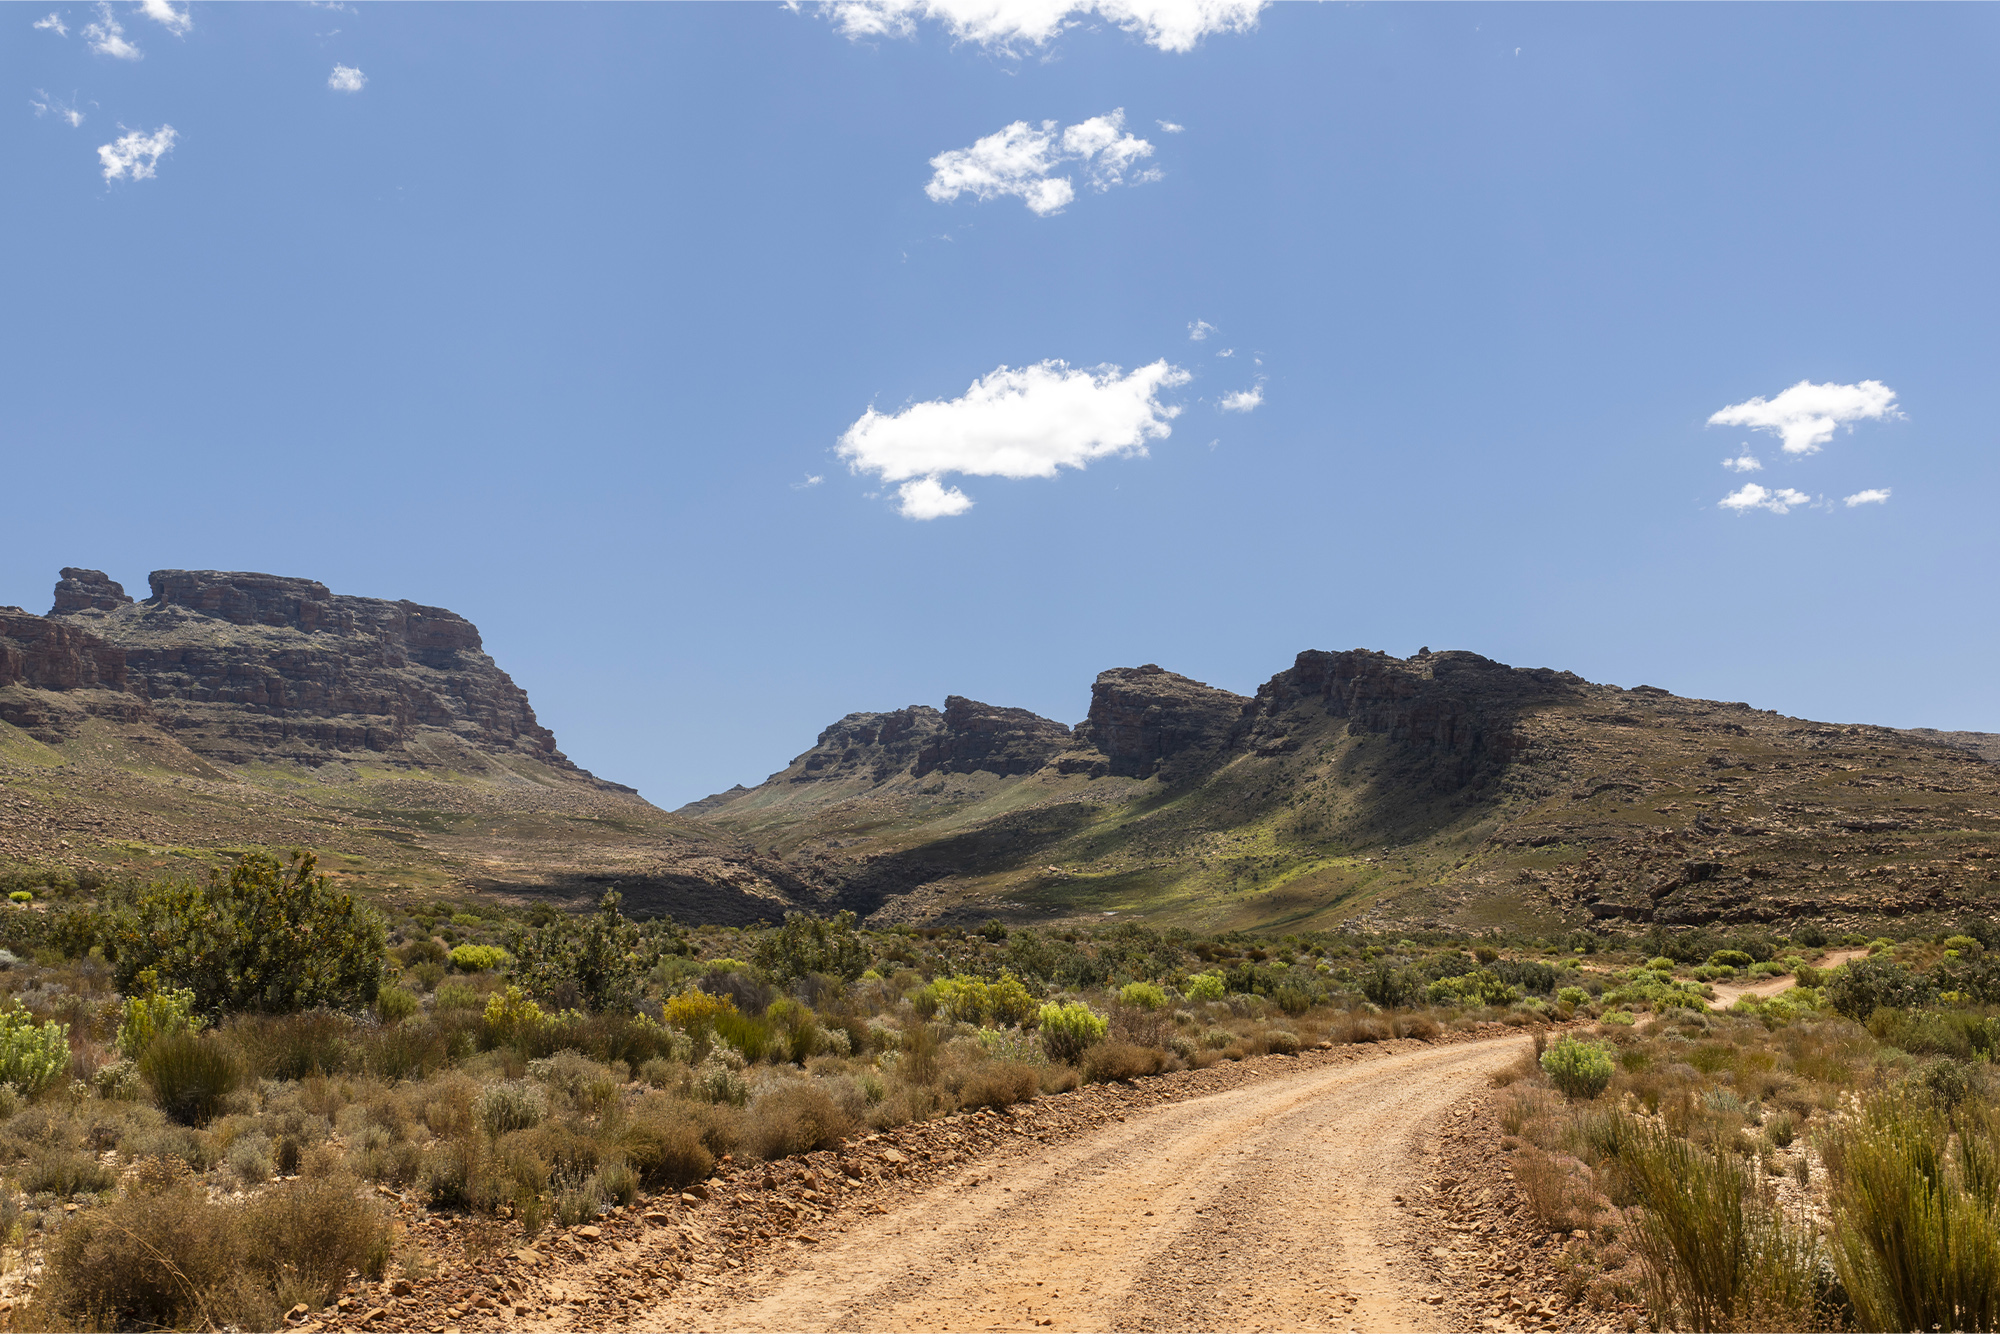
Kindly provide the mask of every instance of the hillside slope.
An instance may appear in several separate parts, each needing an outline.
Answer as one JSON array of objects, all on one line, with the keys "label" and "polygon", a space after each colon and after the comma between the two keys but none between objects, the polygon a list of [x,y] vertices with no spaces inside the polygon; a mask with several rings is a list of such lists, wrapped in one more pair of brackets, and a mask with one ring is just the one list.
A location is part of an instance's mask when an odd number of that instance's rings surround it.
[{"label": "hillside slope", "polygon": [[[1650,686],[1626,690],[1543,669],[1515,669],[1467,652],[1422,653],[1409,660],[1362,650],[1304,653],[1247,699],[1150,666],[1102,673],[1088,715],[1058,750],[1059,724],[1016,719],[1015,732],[1051,749],[1039,769],[975,763],[947,772],[918,762],[894,719],[951,737],[950,709],[849,716],[771,780],[684,808],[700,822],[741,835],[881,921],[1127,916],[1213,928],[1325,926],[1349,920],[1402,929],[1820,920],[1836,928],[1906,917],[1949,924],[2000,899],[2000,769],[1982,760],[1995,738],[1813,723],[1730,703],[1682,699]],[[961,700],[964,717],[1002,712]]]},{"label": "hillside slope", "polygon": [[0,607],[0,867],[50,867],[114,875],[207,865],[242,848],[314,847],[330,872],[362,888],[413,893],[465,890],[592,899],[616,882],[631,908],[717,922],[771,919],[821,899],[781,862],[748,851],[732,836],[656,809],[630,789],[599,779],[569,762],[536,719],[525,692],[484,652],[476,626],[443,608],[334,594],[315,581],[248,573],[155,571],[150,599],[135,601],[99,571],[64,569],[49,616]]}]

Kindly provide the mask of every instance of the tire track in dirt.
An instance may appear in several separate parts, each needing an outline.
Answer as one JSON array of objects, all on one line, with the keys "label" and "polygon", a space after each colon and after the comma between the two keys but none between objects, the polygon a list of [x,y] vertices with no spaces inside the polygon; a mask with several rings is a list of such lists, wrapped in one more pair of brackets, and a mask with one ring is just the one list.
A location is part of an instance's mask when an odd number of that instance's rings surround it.
[{"label": "tire track in dirt", "polygon": [[1401,1196],[1420,1179],[1415,1146],[1446,1109],[1520,1054],[1523,1037],[1515,1036],[1384,1054],[1137,1112],[1093,1133],[1055,1145],[1018,1144],[985,1157],[926,1191],[815,1246],[794,1245],[737,1274],[729,1292],[691,1303],[683,1296],[661,1303],[632,1322],[642,1328],[771,1330],[1412,1329],[1436,1323],[1436,1308],[1418,1304],[1424,1276],[1402,1245]]}]

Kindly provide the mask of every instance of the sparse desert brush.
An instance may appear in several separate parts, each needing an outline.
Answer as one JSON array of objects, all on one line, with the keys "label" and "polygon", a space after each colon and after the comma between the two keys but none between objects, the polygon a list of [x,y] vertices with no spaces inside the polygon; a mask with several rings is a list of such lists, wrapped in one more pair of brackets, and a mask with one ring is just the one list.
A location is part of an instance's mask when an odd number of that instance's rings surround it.
[{"label": "sparse desert brush", "polygon": [[767,1159],[834,1147],[856,1127],[853,1117],[816,1081],[801,1080],[784,1083],[760,1095],[750,1108],[743,1132],[743,1143],[748,1151]]},{"label": "sparse desert brush", "polygon": [[1511,1165],[1514,1177],[1537,1222],[1551,1231],[1566,1232],[1589,1227],[1603,1204],[1594,1187],[1588,1168],[1581,1162],[1566,1155],[1548,1153],[1535,1147],[1524,1147],[1513,1154]]},{"label": "sparse desert brush", "polygon": [[1023,1062],[1005,1061],[991,1061],[974,1070],[959,1090],[959,1101],[963,1108],[1004,1107],[1034,1099],[1041,1092],[1041,1072],[1035,1065]]},{"label": "sparse desert brush", "polygon": [[479,1123],[488,1133],[497,1135],[516,1130],[528,1129],[540,1124],[548,1113],[548,1098],[540,1087],[526,1080],[509,1080],[487,1086],[479,1095],[475,1114]]},{"label": "sparse desert brush", "polygon": [[1159,1049],[1116,1040],[1097,1043],[1087,1049],[1082,1058],[1082,1072],[1090,1082],[1126,1082],[1142,1076],[1157,1074],[1167,1067],[1170,1059],[1167,1053]]}]

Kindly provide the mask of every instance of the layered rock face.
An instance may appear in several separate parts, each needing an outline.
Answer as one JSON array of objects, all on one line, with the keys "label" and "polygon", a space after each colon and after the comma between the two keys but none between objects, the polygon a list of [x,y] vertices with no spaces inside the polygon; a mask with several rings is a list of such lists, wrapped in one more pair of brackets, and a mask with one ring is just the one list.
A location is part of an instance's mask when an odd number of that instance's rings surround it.
[{"label": "layered rock face", "polygon": [[1144,778],[1163,772],[1196,767],[1227,749],[1241,722],[1248,699],[1149,664],[1136,668],[1110,669],[1099,674],[1093,685],[1089,717],[1075,730],[1075,750],[1060,760],[1062,771]]},{"label": "layered rock face", "polygon": [[43,743],[56,744],[66,739],[86,717],[100,717],[116,721],[151,720],[152,714],[144,700],[129,693],[127,665],[123,651],[86,631],[14,608],[0,608],[0,720],[21,728]]},{"label": "layered rock face", "polygon": [[444,741],[497,757],[512,755],[559,768],[571,768],[549,731],[538,724],[525,693],[483,652],[477,627],[448,610],[409,602],[336,595],[316,581],[253,573],[165,570],[150,575],[151,597],[135,604],[99,572],[66,568],[50,618],[31,618],[67,634],[82,632],[118,652],[124,673],[122,688],[150,703],[162,722],[198,755],[233,764],[280,761],[314,765],[349,756],[394,764],[449,762],[449,755],[416,753]]},{"label": "layered rock face", "polygon": [[791,784],[857,779],[878,784],[900,775],[917,778],[938,772],[961,774],[984,772],[1010,777],[1037,771],[1070,742],[1069,728],[1023,709],[989,705],[958,696],[949,696],[944,711],[920,704],[889,712],[849,714],[823,731],[812,749],[797,758],[782,776]]},{"label": "layered rock face", "polygon": [[1264,753],[1276,753],[1288,742],[1285,715],[1303,704],[1348,721],[1348,732],[1377,734],[1428,763],[1437,787],[1461,787],[1508,763],[1519,744],[1514,725],[1521,712],[1577,697],[1587,684],[1572,673],[1511,667],[1466,651],[1423,652],[1408,661],[1370,650],[1335,652],[1311,650],[1299,653],[1293,666],[1260,687],[1242,728],[1245,744]]}]

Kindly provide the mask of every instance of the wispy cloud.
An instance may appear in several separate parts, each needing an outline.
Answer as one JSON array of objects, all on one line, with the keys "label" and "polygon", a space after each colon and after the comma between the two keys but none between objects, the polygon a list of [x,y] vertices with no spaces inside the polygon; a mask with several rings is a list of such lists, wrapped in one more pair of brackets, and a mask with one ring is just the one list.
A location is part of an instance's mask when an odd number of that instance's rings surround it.
[{"label": "wispy cloud", "polygon": [[791,483],[791,490],[804,490],[813,488],[822,484],[825,480],[823,475],[813,474],[807,474],[802,481]]},{"label": "wispy cloud", "polygon": [[1217,405],[1223,412],[1250,413],[1264,402],[1262,382],[1253,387],[1227,395],[1220,400]]},{"label": "wispy cloud", "polygon": [[31,25],[33,29],[53,31],[59,38],[68,36],[68,30],[57,12],[52,12],[45,17],[36,21]]},{"label": "wispy cloud", "polygon": [[1192,341],[1200,342],[1206,340],[1212,333],[1216,331],[1216,327],[1204,320],[1199,319],[1188,324],[1188,338]]},{"label": "wispy cloud", "polygon": [[1062,467],[1081,468],[1100,458],[1146,454],[1146,441],[1167,437],[1181,408],[1161,403],[1160,393],[1188,382],[1188,373],[1163,359],[1127,372],[1113,365],[1084,370],[1055,359],[1016,369],[1003,366],[977,381],[958,399],[919,402],[890,415],[871,408],[842,435],[837,452],[855,472],[875,473],[885,483],[899,483],[900,513],[915,520],[959,515],[974,503],[961,491],[942,482],[950,474],[1013,478],[1054,477]]},{"label": "wispy cloud", "polygon": [[[363,89],[367,82],[367,77],[359,68],[342,64],[336,64],[328,78],[327,85],[332,90],[348,93],[357,93]],[[392,88],[391,100],[394,101]]]},{"label": "wispy cloud", "polygon": [[1769,489],[1754,483],[1749,483],[1719,501],[1720,507],[1738,512],[1762,509],[1778,514],[1784,514],[1794,507],[1808,505],[1812,499],[1809,495],[1791,488]]},{"label": "wispy cloud", "polygon": [[171,125],[164,125],[150,134],[137,131],[127,133],[111,144],[100,146],[97,151],[103,166],[103,177],[107,181],[128,177],[133,180],[154,178],[158,159],[171,150],[177,140],[178,134]]},{"label": "wispy cloud", "polygon": [[1786,454],[1811,455],[1832,439],[1837,427],[1865,420],[1897,416],[1895,392],[1879,381],[1867,380],[1854,384],[1816,384],[1803,380],[1770,399],[1759,397],[1718,410],[1709,419],[1709,425],[1737,425],[1763,430],[1779,437]]},{"label": "wispy cloud", "polygon": [[1165,52],[1187,53],[1211,33],[1247,31],[1256,27],[1260,11],[1269,0],[833,0],[818,7],[848,38],[912,37],[920,21],[939,21],[957,41],[970,41],[1007,55],[1018,55],[1020,47],[1044,47],[1061,33],[1096,15]]},{"label": "wispy cloud", "polygon": [[93,52],[125,60],[140,60],[144,53],[124,37],[124,29],[105,0],[99,0],[97,7],[98,19],[82,28],[82,35]]},{"label": "wispy cloud", "polygon": [[1722,460],[1722,466],[1726,469],[1739,473],[1763,470],[1763,463],[1746,449],[1744,453],[1738,456]]},{"label": "wispy cloud", "polygon": [[[1125,132],[1122,108],[1060,130],[1056,121],[1044,121],[1038,128],[1019,120],[963,149],[946,151],[929,160],[934,174],[924,189],[932,200],[947,204],[967,192],[982,200],[1019,196],[1036,215],[1046,216],[1060,211],[1075,199],[1075,186],[1070,176],[1053,174],[1066,165],[1078,165],[1087,184],[1100,192],[1126,182],[1128,170],[1155,151],[1150,143]],[[1159,178],[1157,169],[1134,174],[1132,184]]]},{"label": "wispy cloud", "polygon": [[1156,124],[1162,132],[1170,134],[1178,134],[1184,132],[1186,126],[1165,120],[1156,120]]},{"label": "wispy cloud", "polygon": [[53,114],[73,127],[79,127],[85,118],[73,103],[64,103],[61,99],[53,97],[43,90],[38,89],[35,96],[29,100],[37,118],[49,114]]},{"label": "wispy cloud", "polygon": [[1885,504],[1889,499],[1892,491],[1888,488],[1879,488],[1860,491],[1844,498],[1845,507],[1851,508],[1866,504]]},{"label": "wispy cloud", "polygon": [[149,18],[161,24],[177,35],[183,35],[191,29],[192,24],[191,7],[175,10],[169,0],[141,0],[141,11]]},{"label": "wispy cloud", "polygon": [[1236,349],[1233,348],[1219,349],[1214,355],[1219,358],[1227,359],[1235,355]]}]

